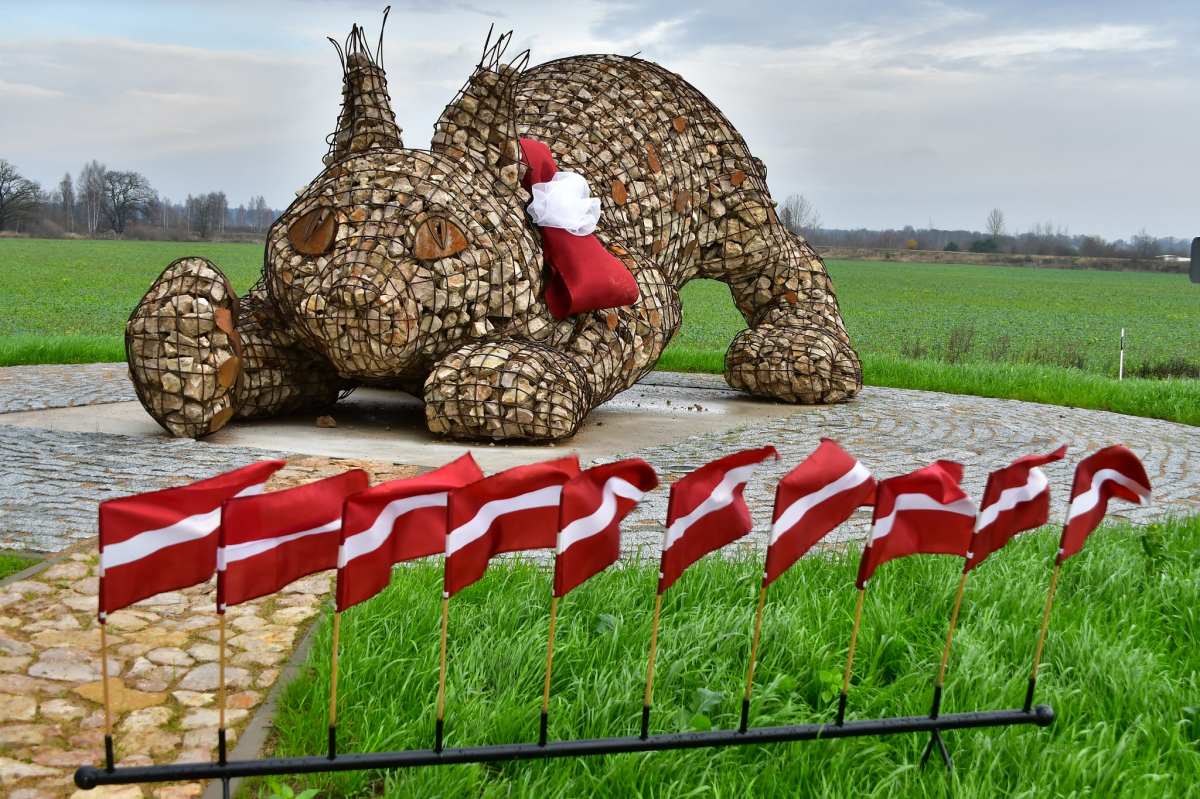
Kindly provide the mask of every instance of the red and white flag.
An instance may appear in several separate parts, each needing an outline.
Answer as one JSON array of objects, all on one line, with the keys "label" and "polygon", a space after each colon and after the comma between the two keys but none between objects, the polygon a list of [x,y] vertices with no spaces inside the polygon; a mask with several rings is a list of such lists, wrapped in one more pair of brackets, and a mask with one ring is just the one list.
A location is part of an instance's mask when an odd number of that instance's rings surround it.
[{"label": "red and white flag", "polygon": [[499,553],[554,547],[558,533],[559,509],[562,486],[580,473],[577,457],[573,455],[559,460],[512,468],[452,491],[449,496],[444,593],[447,598],[482,578],[490,558]]},{"label": "red and white flag", "polygon": [[455,461],[421,476],[385,482],[350,496],[345,502],[338,555],[338,571],[336,593],[336,610],[340,612],[377,594],[389,585],[393,565],[400,562],[442,553],[446,548],[448,495],[450,491],[479,480],[484,476],[469,452]]},{"label": "red and white flag", "polygon": [[661,561],[658,594],[662,593],[674,583],[685,569],[707,554],[736,540],[749,532],[752,527],[750,513],[743,497],[744,486],[762,461],[770,457],[780,458],[777,451],[769,446],[759,449],[740,452],[707,464],[675,482],[671,487],[668,505],[667,528]]},{"label": "red and white flag", "polygon": [[1007,467],[992,472],[989,476],[966,560],[965,571],[971,570],[993,552],[1003,547],[1017,534],[1046,524],[1049,516],[1050,502],[1049,481],[1039,466],[1059,460],[1065,455],[1066,447],[1062,447],[1047,455],[1031,455],[1020,458]]},{"label": "red and white flag", "polygon": [[312,483],[258,496],[230,499],[224,504],[217,556],[217,591],[218,613],[224,613],[227,606],[242,603],[277,591],[294,581],[310,574],[336,568],[344,502],[347,497],[368,487],[369,477],[364,470],[352,470]]},{"label": "red and white flag", "polygon": [[1057,559],[1058,564],[1080,551],[1086,538],[1099,525],[1106,513],[1109,499],[1115,497],[1141,505],[1148,505],[1151,494],[1150,482],[1141,462],[1134,453],[1122,446],[1117,445],[1105,448],[1082,460],[1076,468],[1067,518],[1064,527]]},{"label": "red and white flag", "polygon": [[216,570],[218,538],[223,502],[233,497],[260,494],[271,474],[287,464],[283,459],[261,462],[184,486],[104,501],[99,504],[99,620],[103,623],[109,613],[160,593],[189,587],[207,581]]},{"label": "red and white flag", "polygon": [[557,540],[553,595],[559,598],[617,561],[620,555],[619,525],[622,519],[639,503],[646,493],[658,485],[658,478],[652,467],[641,459],[630,459],[590,468],[563,485],[560,507],[560,529]]},{"label": "red and white flag", "polygon": [[863,589],[878,566],[893,559],[915,554],[947,554],[965,557],[974,529],[976,505],[960,486],[963,470],[959,463],[939,460],[935,463],[909,474],[883,480],[878,484],[872,529],[861,559],[857,582],[858,588]]},{"label": "red and white flag", "polygon": [[848,518],[858,507],[873,504],[876,482],[868,470],[831,440],[823,438],[815,451],[780,481],[776,492],[772,526],[768,543],[763,581],[764,587],[774,581],[821,539]]}]

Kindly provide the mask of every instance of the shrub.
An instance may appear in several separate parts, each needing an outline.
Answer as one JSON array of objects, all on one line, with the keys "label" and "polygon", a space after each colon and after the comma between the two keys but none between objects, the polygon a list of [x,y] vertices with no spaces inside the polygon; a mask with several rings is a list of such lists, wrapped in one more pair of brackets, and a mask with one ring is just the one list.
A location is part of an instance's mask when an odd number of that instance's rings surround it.
[{"label": "shrub", "polygon": [[918,247],[918,242],[914,239],[908,239],[905,244],[905,249],[912,250],[916,250]]},{"label": "shrub", "polygon": [[944,251],[951,252],[956,252],[960,251],[959,245],[955,242],[951,241],[944,247]]},{"label": "shrub", "polygon": [[1134,377],[1151,379],[1194,378],[1200,376],[1200,364],[1192,362],[1183,357],[1174,357],[1162,361],[1138,364],[1129,370],[1129,374]]},{"label": "shrub", "polygon": [[978,239],[972,242],[969,248],[969,252],[980,253],[995,253],[999,251],[998,244],[994,238],[990,237],[986,239]]}]

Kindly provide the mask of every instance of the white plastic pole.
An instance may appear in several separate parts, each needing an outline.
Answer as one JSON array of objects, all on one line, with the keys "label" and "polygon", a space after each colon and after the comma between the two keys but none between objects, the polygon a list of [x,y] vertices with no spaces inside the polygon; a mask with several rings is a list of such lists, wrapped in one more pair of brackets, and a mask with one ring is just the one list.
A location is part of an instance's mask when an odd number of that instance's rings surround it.
[{"label": "white plastic pole", "polygon": [[1119,370],[1119,381],[1123,380],[1124,349],[1125,339],[1125,329],[1121,329],[1120,351]]}]

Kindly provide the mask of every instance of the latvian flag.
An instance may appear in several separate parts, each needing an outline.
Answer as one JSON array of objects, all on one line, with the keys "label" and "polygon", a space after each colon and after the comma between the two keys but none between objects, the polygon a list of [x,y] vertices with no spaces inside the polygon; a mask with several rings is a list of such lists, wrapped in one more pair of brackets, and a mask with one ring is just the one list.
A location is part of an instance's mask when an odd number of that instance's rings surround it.
[{"label": "latvian flag", "polygon": [[1107,511],[1108,499],[1115,497],[1141,505],[1148,505],[1151,493],[1150,481],[1141,462],[1133,452],[1119,445],[1109,447],[1099,451],[1081,461],[1076,468],[1067,519],[1064,525],[1057,561],[1060,565],[1064,560],[1080,551],[1086,538],[1100,523]]},{"label": "latvian flag", "polygon": [[446,547],[448,495],[450,491],[482,479],[483,475],[470,453],[453,462],[422,476],[386,482],[353,495],[346,500],[343,516],[336,593],[336,609],[340,612],[377,594],[389,584],[393,565],[400,562],[443,553]]},{"label": "latvian flag", "polygon": [[225,502],[219,538],[217,590],[218,613],[223,613],[227,607],[276,592],[297,579],[336,567],[344,501],[350,495],[368,488],[369,478],[364,470],[352,470],[317,482],[258,496],[232,499]]},{"label": "latvian flag", "polygon": [[767,550],[763,586],[767,586],[789,568],[814,545],[840,524],[848,519],[857,508],[874,502],[876,482],[868,470],[831,440],[822,438],[820,445],[810,456],[781,480],[776,492],[772,526]]},{"label": "latvian flag", "polygon": [[560,530],[557,541],[553,595],[559,598],[617,561],[620,555],[619,525],[621,521],[641,500],[646,493],[658,485],[658,479],[652,467],[641,459],[629,459],[588,469],[563,486],[560,507]]},{"label": "latvian flag", "polygon": [[961,464],[941,460],[909,474],[887,479],[878,484],[872,529],[861,559],[857,582],[858,588],[863,589],[878,566],[893,559],[915,554],[947,554],[965,557],[973,534],[976,511],[975,503],[960,487],[963,470]]},{"label": "latvian flag", "polygon": [[1017,534],[1047,524],[1050,506],[1050,492],[1048,479],[1039,467],[1063,458],[1067,448],[1062,447],[1048,455],[1031,455],[1020,458],[1007,467],[993,472],[989,476],[964,569],[970,571],[993,552],[1003,547]]},{"label": "latvian flag", "polygon": [[223,502],[233,497],[260,494],[271,474],[287,464],[283,459],[257,463],[228,473],[180,487],[104,501],[99,504],[100,573],[99,578],[99,620],[103,623],[109,613],[162,592],[182,589],[207,581],[216,570],[218,537]]},{"label": "latvian flag", "polygon": [[558,528],[560,499],[563,485],[580,473],[577,457],[573,455],[563,459],[509,469],[450,492],[448,511],[448,533],[445,544],[446,555],[444,594],[447,598],[482,578],[491,557],[504,552],[555,547]]},{"label": "latvian flag", "polygon": [[769,446],[761,449],[745,451],[709,463],[675,482],[671,487],[668,505],[667,527],[660,568],[659,595],[671,586],[684,570],[706,554],[731,543],[749,532],[753,524],[743,497],[744,486],[761,462],[770,457],[780,457],[775,449]]}]

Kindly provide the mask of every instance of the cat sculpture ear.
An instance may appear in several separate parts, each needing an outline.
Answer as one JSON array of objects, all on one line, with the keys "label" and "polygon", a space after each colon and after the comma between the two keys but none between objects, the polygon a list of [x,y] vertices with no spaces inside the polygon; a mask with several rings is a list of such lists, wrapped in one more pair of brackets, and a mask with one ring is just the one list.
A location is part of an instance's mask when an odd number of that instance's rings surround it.
[{"label": "cat sculpture ear", "polygon": [[501,62],[512,35],[511,31],[499,37],[493,45],[490,32],[480,64],[458,95],[446,108],[436,125],[431,147],[432,153],[460,162],[460,168],[492,172],[498,190],[524,194],[519,184],[525,168],[522,162],[516,122],[515,95],[516,83],[529,58],[527,50],[508,63]]},{"label": "cat sculpture ear", "polygon": [[[373,54],[361,27],[354,25],[344,47],[331,38],[343,67],[343,102],[336,131],[328,137],[330,148],[324,160],[327,166],[347,156],[378,148],[399,149],[403,147],[400,127],[396,124],[387,89],[387,83],[382,61],[383,30],[381,26],[379,45]],[[384,10],[384,25],[386,25],[388,11]]]}]

